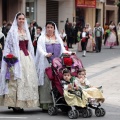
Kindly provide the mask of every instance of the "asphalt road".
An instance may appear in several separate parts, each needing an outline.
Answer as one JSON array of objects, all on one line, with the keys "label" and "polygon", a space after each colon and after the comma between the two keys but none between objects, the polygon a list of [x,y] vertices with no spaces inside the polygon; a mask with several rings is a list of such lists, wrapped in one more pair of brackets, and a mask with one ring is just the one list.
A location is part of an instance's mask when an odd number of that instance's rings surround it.
[{"label": "asphalt road", "polygon": [[[101,52],[100,53],[92,52],[88,52],[86,53],[86,57],[82,57],[82,52],[77,52],[77,56],[82,60],[84,67],[87,67],[92,65],[97,64],[101,62],[109,60],[120,56],[120,46],[115,47],[111,49],[108,47],[103,46]],[[75,44],[73,51],[76,51],[76,46]]]}]

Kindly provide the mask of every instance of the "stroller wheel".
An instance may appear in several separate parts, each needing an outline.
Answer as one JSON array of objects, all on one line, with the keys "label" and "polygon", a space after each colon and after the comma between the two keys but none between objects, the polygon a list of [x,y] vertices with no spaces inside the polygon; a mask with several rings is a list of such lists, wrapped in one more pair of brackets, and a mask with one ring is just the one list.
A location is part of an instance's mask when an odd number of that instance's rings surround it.
[{"label": "stroller wheel", "polygon": [[79,111],[78,110],[74,110],[76,113],[76,118],[80,117],[79,116]]},{"label": "stroller wheel", "polygon": [[68,111],[68,116],[70,119],[74,119],[78,118],[78,114],[77,110],[72,110]]},{"label": "stroller wheel", "polygon": [[101,115],[101,109],[100,108],[96,108],[95,111],[95,115],[98,117],[102,116]]},{"label": "stroller wheel", "polygon": [[88,109],[84,109],[82,112],[82,117],[85,118],[89,117],[89,110]]},{"label": "stroller wheel", "polygon": [[48,114],[52,116],[52,115],[56,115],[57,113],[57,108],[52,106],[51,105],[48,109]]},{"label": "stroller wheel", "polygon": [[89,113],[88,116],[88,117],[92,117],[92,113],[93,114],[91,109],[87,109]]},{"label": "stroller wheel", "polygon": [[101,108],[100,107],[101,112],[101,116],[105,116],[106,112],[105,109]]}]

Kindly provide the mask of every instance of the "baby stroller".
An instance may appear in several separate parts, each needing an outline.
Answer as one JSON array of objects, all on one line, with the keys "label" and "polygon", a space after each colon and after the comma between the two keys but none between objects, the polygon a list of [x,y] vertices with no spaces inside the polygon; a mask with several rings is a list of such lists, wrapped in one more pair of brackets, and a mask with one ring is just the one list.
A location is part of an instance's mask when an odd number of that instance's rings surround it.
[{"label": "baby stroller", "polygon": [[[101,98],[100,99],[96,98],[93,99],[93,98],[89,99],[88,98],[88,102],[87,107],[90,108],[94,109],[95,110],[95,114],[97,117],[101,117],[105,115],[106,113],[105,109],[101,107],[101,103],[99,102],[103,101],[101,102],[105,101]],[[71,56],[69,57],[71,57],[73,61],[73,65],[71,66],[70,67],[72,76],[77,76],[77,70],[82,67],[84,66],[79,64],[81,63],[82,65],[82,62],[76,57],[78,56],[73,55]],[[84,116],[82,117],[87,117],[90,116],[88,117],[92,116],[92,112],[91,109],[88,109],[89,113],[85,112],[84,112]],[[69,59],[67,58],[66,57],[66,55],[63,55],[64,60],[63,58],[64,64],[62,65],[65,65],[70,66],[68,65],[69,61]],[[99,91],[101,91],[101,87],[101,86],[97,88],[99,89],[95,88]],[[87,110],[83,110],[81,111],[86,111]],[[67,61],[66,58],[67,59],[68,59]],[[92,99],[92,103],[91,101]],[[96,93],[95,94],[96,96]]]},{"label": "baby stroller", "polygon": [[73,76],[77,76],[77,70],[83,67],[83,65],[80,59],[79,60],[75,54],[74,55],[62,54],[63,55],[59,58],[54,58],[52,64],[51,62],[51,67],[47,68],[45,69],[47,70],[45,70],[48,77],[51,81],[51,93],[53,100],[53,106],[49,106],[48,110],[48,114],[51,115],[55,115],[57,114],[59,109],[63,112],[68,114],[68,117],[72,119],[79,118],[77,117],[81,116],[85,118],[93,116],[92,115],[92,110],[88,108],[87,104],[86,103],[86,107],[83,108],[75,106],[69,106],[66,102],[63,95],[63,89],[61,84],[62,76],[62,70],[67,67],[67,68],[71,70],[72,77]]}]

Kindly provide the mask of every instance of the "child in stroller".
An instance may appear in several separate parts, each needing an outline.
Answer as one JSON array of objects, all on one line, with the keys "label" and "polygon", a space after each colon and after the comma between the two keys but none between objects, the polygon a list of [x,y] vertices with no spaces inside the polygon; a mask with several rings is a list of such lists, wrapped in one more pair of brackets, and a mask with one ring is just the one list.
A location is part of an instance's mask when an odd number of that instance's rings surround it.
[{"label": "child in stroller", "polygon": [[100,108],[101,104],[102,103],[103,103],[105,99],[104,98],[102,92],[102,86],[98,87],[92,86],[88,80],[87,81],[86,74],[86,70],[84,68],[80,68],[82,69],[79,69],[77,73],[78,75],[79,76],[75,79],[74,83],[75,81],[76,86],[82,88],[83,94],[87,97],[88,101],[88,106],[91,108],[95,109],[95,114],[97,117],[104,116],[105,114],[105,110],[102,108]]},{"label": "child in stroller", "polygon": [[[79,91],[80,94],[75,95],[77,94],[75,92],[74,96],[72,92],[71,94],[72,96],[76,97],[76,100],[80,101],[76,103],[76,104],[72,104],[74,103],[73,100],[70,100],[72,103],[68,102],[66,97],[69,93],[63,89],[64,85],[63,84],[63,75],[62,71],[67,67],[69,69],[68,73],[70,76],[71,79],[75,78],[71,76],[78,76],[77,75],[77,70],[83,67],[82,63],[80,59],[78,59],[76,55],[71,55],[65,54],[60,58],[54,58],[53,60],[50,68],[48,68],[45,70],[48,77],[51,81],[51,92],[53,100],[53,106],[49,106],[48,110],[48,114],[50,115],[54,115],[57,114],[59,108],[62,112],[64,112],[68,113],[68,117],[71,118],[76,118],[80,116],[78,115],[82,115],[82,117],[91,117],[92,115],[92,111],[87,106],[87,102],[84,95],[81,96],[81,95],[81,91]],[[65,72],[64,70],[65,74],[67,71]],[[69,74],[70,71],[71,74]],[[77,104],[78,103],[78,106]]]},{"label": "child in stroller", "polygon": [[75,106],[86,107],[87,101],[85,98],[85,97],[82,93],[81,89],[79,89],[79,87],[74,84],[74,82],[76,78],[76,77],[71,76],[71,73],[69,69],[64,69],[63,72],[63,80],[61,80],[61,83],[63,87],[64,92],[63,90],[63,92],[65,100],[69,106]]}]

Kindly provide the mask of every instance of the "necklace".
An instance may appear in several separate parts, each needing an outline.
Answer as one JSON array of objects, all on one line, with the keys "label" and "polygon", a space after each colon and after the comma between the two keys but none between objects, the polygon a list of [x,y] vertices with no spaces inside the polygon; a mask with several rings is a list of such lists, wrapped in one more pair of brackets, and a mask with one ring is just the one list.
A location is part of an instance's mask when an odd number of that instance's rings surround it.
[{"label": "necklace", "polygon": [[22,28],[18,28],[19,32],[22,33],[23,33],[23,29]]},{"label": "necklace", "polygon": [[23,36],[24,34],[24,30],[22,28],[18,28],[19,33]]},{"label": "necklace", "polygon": [[55,34],[51,35],[47,35],[47,36],[49,39],[50,41],[51,39],[54,35]]}]

